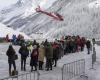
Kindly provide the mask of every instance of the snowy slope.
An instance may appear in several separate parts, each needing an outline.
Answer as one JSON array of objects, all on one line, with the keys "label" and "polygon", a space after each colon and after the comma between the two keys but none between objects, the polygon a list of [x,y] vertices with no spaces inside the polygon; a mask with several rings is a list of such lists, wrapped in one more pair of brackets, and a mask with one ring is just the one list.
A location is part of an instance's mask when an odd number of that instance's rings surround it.
[{"label": "snowy slope", "polygon": [[16,0],[0,0],[0,10],[4,8],[5,7],[7,7],[11,5],[16,3],[18,1]]},{"label": "snowy slope", "polygon": [[32,39],[23,33],[19,32],[7,27],[3,24],[0,23],[0,37],[6,37],[7,33],[8,34],[10,39],[11,39],[13,34],[15,34],[17,36],[20,34],[24,36],[25,39]]},{"label": "snowy slope", "polygon": [[[35,32],[42,32],[44,34],[44,38],[59,38],[63,35],[76,35],[80,34],[79,35],[91,38],[93,37],[98,38],[100,38],[100,30],[99,26],[100,22],[99,24],[100,16],[99,18],[100,8],[90,8],[89,5],[96,2],[94,1],[96,0],[72,0],[74,1],[70,0],[59,0],[53,4],[53,6],[47,11],[56,11],[61,14],[64,18],[64,21],[57,21],[52,18],[49,17],[43,14],[38,14],[32,17],[33,18],[31,19],[35,21],[31,21],[30,19],[30,22],[26,24],[26,27],[23,27],[25,28],[21,30],[28,34],[32,36],[34,33]],[[34,18],[35,18],[37,19],[34,20]],[[48,29],[48,33],[47,31]]]},{"label": "snowy slope", "polygon": [[[46,11],[50,12],[54,11],[59,13],[64,17],[64,21],[59,21],[55,20],[52,18],[44,14],[38,13],[31,13],[35,11],[30,12],[31,10],[29,9],[32,9],[33,11],[31,4],[30,6],[31,2],[32,1],[28,0],[26,3],[27,0],[22,0],[25,1],[23,6],[21,2],[21,6],[16,8],[16,10],[14,7],[14,11],[12,11],[8,13],[6,13],[7,15],[5,16],[5,14],[2,14],[4,17],[1,17],[1,22],[3,22],[5,24],[10,25],[15,29],[23,32],[33,37],[35,33],[43,33],[43,38],[48,38],[48,39],[52,37],[53,38],[59,38],[63,35],[79,35],[84,36],[90,38],[94,38],[92,37],[99,38],[100,38],[100,27],[99,29],[100,21],[100,10],[99,3],[100,5],[100,0],[56,0],[58,1],[54,0],[51,4],[52,6]],[[40,4],[44,4],[46,2],[44,2]],[[46,0],[48,1],[50,0]],[[27,2],[27,5],[26,4]],[[27,10],[26,8],[27,7]]]},{"label": "snowy slope", "polygon": [[89,8],[99,8],[100,6],[100,0],[95,0],[97,1],[94,1],[89,4]]},{"label": "snowy slope", "polygon": [[[14,21],[20,19],[18,18],[23,19],[24,17],[28,17],[33,14],[34,14],[35,11],[36,13],[35,8],[39,5],[45,9],[46,9],[51,6],[51,4],[55,1],[57,0],[48,1],[50,0],[37,0],[39,1],[35,0],[37,1],[33,0],[17,0],[15,4],[11,5],[8,7],[2,9],[0,13],[0,21],[5,23],[9,23],[10,24],[9,22],[13,23],[12,22]],[[1,5],[3,2],[2,0],[2,2]]]}]

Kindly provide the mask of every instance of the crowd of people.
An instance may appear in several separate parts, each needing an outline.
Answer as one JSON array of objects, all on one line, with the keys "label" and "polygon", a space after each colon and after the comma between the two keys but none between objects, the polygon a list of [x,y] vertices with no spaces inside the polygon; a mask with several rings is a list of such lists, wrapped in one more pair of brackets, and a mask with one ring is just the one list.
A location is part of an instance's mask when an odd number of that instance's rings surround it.
[{"label": "crowd of people", "polygon": [[5,38],[4,38],[6,42],[12,42],[12,44],[17,45],[21,45],[21,43],[25,42],[24,36],[20,34],[18,36],[14,34],[11,36],[11,37],[10,39],[8,33]]},{"label": "crowd of people", "polygon": [[[34,42],[30,44],[31,43],[27,44],[23,43],[20,48],[19,51],[20,56],[21,54],[21,69],[22,71],[26,71],[26,61],[29,56],[30,56],[30,63],[31,71],[37,71],[39,68],[39,70],[43,70],[44,59],[46,59],[45,68],[46,71],[52,70],[52,67],[56,67],[57,65],[57,61],[63,57],[63,56],[68,54],[77,52],[82,51],[84,51],[85,44],[86,45],[88,53],[89,55],[90,53],[91,46],[91,42],[90,40],[86,40],[85,37],[75,36],[66,36],[60,40],[55,39],[55,41],[51,42],[49,42],[46,38],[46,40],[41,42],[41,43],[36,42],[36,40],[32,41]],[[15,55],[16,53],[12,45],[10,45],[6,53],[8,57],[9,69],[9,73],[10,77],[12,75],[11,70],[11,65],[13,65],[15,72],[16,70],[16,66],[15,62],[16,58]]]}]

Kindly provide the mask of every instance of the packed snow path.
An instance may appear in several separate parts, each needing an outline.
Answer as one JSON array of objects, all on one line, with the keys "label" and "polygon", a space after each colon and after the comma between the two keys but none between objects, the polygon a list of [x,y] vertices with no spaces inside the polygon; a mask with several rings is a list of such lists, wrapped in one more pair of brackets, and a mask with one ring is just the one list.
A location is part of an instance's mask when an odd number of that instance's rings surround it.
[{"label": "packed snow path", "polygon": [[61,68],[58,67],[54,68],[54,66],[52,71],[39,71],[40,73],[40,75],[39,79],[42,80],[61,80]]},{"label": "packed snow path", "polygon": [[[39,69],[40,76],[40,80],[61,80],[62,76],[61,71],[62,66],[67,63],[75,61],[82,59],[85,59],[86,65],[86,75],[88,76],[88,80],[100,80],[100,59],[99,55],[100,47],[96,45],[97,59],[97,60],[94,66],[95,70],[94,69],[90,69],[91,67],[91,55],[92,54],[88,55],[87,54],[86,48],[84,52],[80,52],[66,55],[61,59],[58,61],[57,67],[53,67],[53,70],[51,71],[44,71],[46,70],[40,71]],[[8,76],[8,63],[7,59],[6,52],[8,48],[9,44],[3,43],[1,44],[0,45],[0,53],[1,51],[0,56],[0,79],[1,79]],[[20,71],[20,56],[19,54],[19,59],[16,61],[17,69],[19,72],[19,74],[24,73],[25,73],[24,71]],[[27,60],[27,64],[26,69],[27,71],[25,72],[29,72],[30,70],[30,66],[29,64],[30,56]],[[17,54],[18,54],[19,46],[14,46],[14,50],[15,49]],[[73,79],[76,80],[82,80],[80,79]]]}]

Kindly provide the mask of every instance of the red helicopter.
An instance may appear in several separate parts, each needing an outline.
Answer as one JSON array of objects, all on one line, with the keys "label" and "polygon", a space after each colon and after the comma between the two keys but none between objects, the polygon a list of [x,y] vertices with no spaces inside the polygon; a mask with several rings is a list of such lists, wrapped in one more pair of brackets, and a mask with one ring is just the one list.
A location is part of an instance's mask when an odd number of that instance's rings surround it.
[{"label": "red helicopter", "polygon": [[64,20],[62,16],[60,14],[52,12],[53,13],[49,12],[43,11],[40,7],[39,5],[37,9],[36,7],[36,12],[40,12],[49,16],[52,17],[57,20],[62,21]]}]

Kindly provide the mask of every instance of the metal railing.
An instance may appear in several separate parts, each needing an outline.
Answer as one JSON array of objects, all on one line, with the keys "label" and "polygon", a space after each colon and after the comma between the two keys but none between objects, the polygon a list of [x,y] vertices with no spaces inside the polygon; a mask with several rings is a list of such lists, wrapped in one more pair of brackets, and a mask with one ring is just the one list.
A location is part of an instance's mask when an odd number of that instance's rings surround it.
[{"label": "metal railing", "polygon": [[[74,78],[79,77],[82,79],[79,79],[79,80],[83,79],[81,80],[87,80],[88,78],[89,77],[85,76],[85,60],[83,59],[69,63],[63,65],[62,70],[62,79],[60,80],[72,80],[70,79],[78,80],[76,79]],[[54,77],[52,77],[47,73],[40,74],[38,71],[34,71],[32,72],[26,73],[14,76],[5,78],[4,79],[0,79],[1,80],[45,80],[43,79],[48,80],[58,80],[58,78]]]},{"label": "metal railing", "polygon": [[86,76],[85,75],[85,60],[83,59],[76,61],[66,64],[63,65],[62,72],[62,80],[71,80],[73,78],[78,77],[78,76],[83,78],[84,77],[88,77]]},{"label": "metal railing", "polygon": [[34,72],[30,72],[22,74],[9,77],[8,77],[1,79],[0,80],[39,80],[39,72],[37,71],[32,71]]}]

